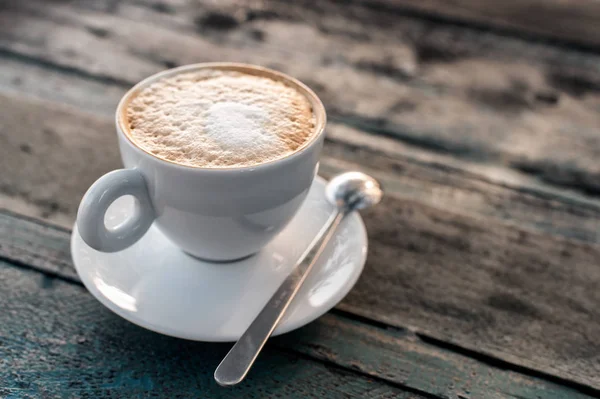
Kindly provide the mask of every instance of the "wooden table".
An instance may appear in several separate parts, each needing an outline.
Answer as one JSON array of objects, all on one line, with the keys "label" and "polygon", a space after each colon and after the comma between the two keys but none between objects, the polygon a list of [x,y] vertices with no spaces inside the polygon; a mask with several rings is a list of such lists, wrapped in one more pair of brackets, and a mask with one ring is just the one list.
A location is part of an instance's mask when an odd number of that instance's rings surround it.
[{"label": "wooden table", "polygon": [[[0,397],[5,398],[236,398],[317,397],[430,398],[577,398],[600,397],[600,64],[597,2],[511,1],[490,11],[483,1],[457,0],[451,8],[441,1],[280,1],[236,1],[84,0],[77,1],[5,0],[0,7],[0,206],[0,273]],[[361,170],[380,178],[389,193],[381,205],[363,215],[371,238],[367,266],[357,286],[337,308],[304,328],[271,340],[245,383],[233,389],[219,388],[211,373],[231,345],[188,342],[148,332],[113,315],[87,293],[73,269],[69,251],[70,230],[82,193],[98,176],[120,166],[112,117],[118,99],[132,84],[157,71],[182,64],[218,60],[256,63],[282,70],[308,83],[323,99],[330,115],[321,171],[326,177],[343,170]]]}]

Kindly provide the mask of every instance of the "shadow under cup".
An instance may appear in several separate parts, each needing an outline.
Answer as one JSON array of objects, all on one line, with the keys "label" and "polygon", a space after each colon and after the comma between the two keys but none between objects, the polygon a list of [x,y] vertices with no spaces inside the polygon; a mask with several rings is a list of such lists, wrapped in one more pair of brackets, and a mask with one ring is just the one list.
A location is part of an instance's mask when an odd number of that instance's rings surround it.
[{"label": "shadow under cup", "polygon": [[[137,170],[143,176],[155,223],[170,240],[184,251],[199,258],[216,261],[228,261],[242,258],[257,252],[276,236],[294,216],[307,195],[317,171],[319,158],[323,144],[326,119],[325,109],[316,94],[302,83],[284,74],[264,68],[250,65],[227,63],[208,63],[180,67],[151,76],[133,87],[121,100],[117,109],[116,120],[120,151],[125,168]],[[176,74],[190,72],[201,68],[232,70],[282,81],[302,94],[309,100],[316,120],[313,134],[306,143],[291,154],[279,159],[247,167],[202,168],[186,166],[161,159],[137,146],[129,135],[126,111],[128,102],[143,88],[159,79]]]}]

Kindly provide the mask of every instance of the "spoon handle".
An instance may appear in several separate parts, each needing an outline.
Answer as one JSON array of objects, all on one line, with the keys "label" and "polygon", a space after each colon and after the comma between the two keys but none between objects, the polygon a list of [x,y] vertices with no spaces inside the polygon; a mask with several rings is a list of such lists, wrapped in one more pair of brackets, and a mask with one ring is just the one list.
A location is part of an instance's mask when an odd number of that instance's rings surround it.
[{"label": "spoon handle", "polygon": [[225,386],[229,386],[237,384],[243,380],[266,342],[271,335],[321,254],[338,226],[344,217],[346,212],[335,210],[306,250],[299,259],[293,269],[248,328],[224,358],[215,371],[214,377],[218,384]]}]

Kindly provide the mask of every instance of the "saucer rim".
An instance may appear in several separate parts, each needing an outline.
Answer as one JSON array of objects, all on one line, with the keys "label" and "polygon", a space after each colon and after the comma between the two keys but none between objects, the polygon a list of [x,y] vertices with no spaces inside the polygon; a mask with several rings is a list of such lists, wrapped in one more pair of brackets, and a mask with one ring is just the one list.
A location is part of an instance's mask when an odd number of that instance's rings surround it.
[{"label": "saucer rim", "polygon": [[[75,222],[72,232],[70,242],[71,257],[78,276],[87,290],[105,307],[122,318],[142,328],[164,335],[187,340],[201,342],[235,342],[238,338],[227,336],[215,339],[216,334],[210,337],[194,334],[187,334],[167,326],[158,326],[120,308],[99,292],[94,284],[85,277],[85,273],[80,273],[80,266],[76,260],[75,254],[79,249],[75,247],[79,245],[77,238],[81,239]],[[352,279],[339,290],[335,296],[338,300],[332,300],[330,306],[325,306],[306,316],[296,319],[284,319],[271,336],[277,336],[300,328],[324,315],[332,309],[344,299],[355,285],[363,272],[368,252],[368,240],[366,227],[360,214],[356,212],[347,217],[355,219],[349,223],[357,223],[356,232],[360,237],[362,244],[361,259],[356,262],[356,270]],[[322,177],[316,176],[315,180],[324,186],[326,182]],[[197,263],[203,260],[196,259]]]}]

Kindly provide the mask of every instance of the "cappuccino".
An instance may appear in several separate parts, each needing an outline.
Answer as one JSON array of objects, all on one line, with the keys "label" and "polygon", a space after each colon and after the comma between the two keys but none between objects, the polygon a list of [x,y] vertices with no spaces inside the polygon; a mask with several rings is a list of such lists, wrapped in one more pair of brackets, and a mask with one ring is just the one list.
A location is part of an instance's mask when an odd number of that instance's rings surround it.
[{"label": "cappuccino", "polygon": [[253,166],[283,158],[303,148],[316,133],[316,122],[311,102],[298,88],[274,74],[269,74],[261,70],[255,72],[215,67],[182,72],[164,77],[139,90],[126,104],[125,119],[128,136],[137,146],[159,158],[182,165],[207,168],[221,168]]}]

